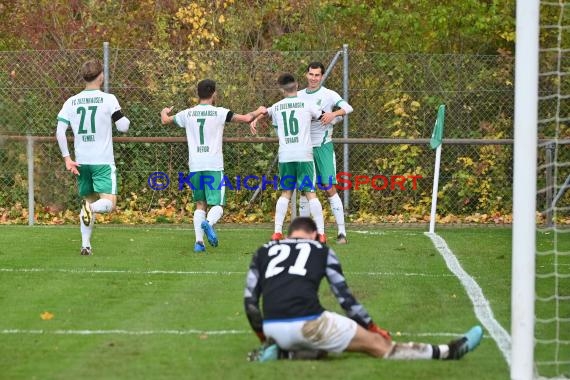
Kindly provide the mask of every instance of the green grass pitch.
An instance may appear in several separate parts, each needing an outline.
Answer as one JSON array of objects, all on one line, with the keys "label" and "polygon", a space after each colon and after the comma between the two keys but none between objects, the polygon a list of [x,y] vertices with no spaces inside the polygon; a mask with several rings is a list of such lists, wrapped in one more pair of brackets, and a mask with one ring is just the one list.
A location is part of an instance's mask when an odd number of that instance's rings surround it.
[{"label": "green grass pitch", "polygon": [[[193,254],[193,230],[189,228],[123,227],[96,226],[93,238],[94,257],[79,256],[80,237],[78,227],[64,226],[52,227],[0,226],[0,379],[91,379],[270,378],[297,379],[304,378],[351,379],[389,378],[408,379],[508,379],[508,367],[494,341],[487,335],[478,349],[458,362],[445,361],[399,362],[378,360],[358,354],[345,354],[316,362],[294,362],[248,363],[245,354],[258,345],[244,315],[242,298],[246,271],[254,250],[270,236],[269,228],[219,228],[220,247],[208,247],[205,254]],[[378,324],[390,330],[396,340],[443,343],[478,323],[471,304],[459,281],[447,270],[444,261],[420,229],[371,229],[363,226],[361,231],[349,230],[350,245],[332,247],[340,257],[350,287]],[[510,230],[502,228],[444,229],[441,233],[464,267],[479,283],[490,302],[497,320],[508,330],[510,326]],[[340,311],[325,281],[321,289],[324,307]],[[44,320],[39,316],[46,311],[54,314],[52,319]]]}]

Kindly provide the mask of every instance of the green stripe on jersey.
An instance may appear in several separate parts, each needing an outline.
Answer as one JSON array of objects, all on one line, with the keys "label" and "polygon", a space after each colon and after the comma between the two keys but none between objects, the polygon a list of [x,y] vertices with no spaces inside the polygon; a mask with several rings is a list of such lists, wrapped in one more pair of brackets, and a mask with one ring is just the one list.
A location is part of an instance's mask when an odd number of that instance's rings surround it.
[{"label": "green stripe on jersey", "polygon": [[62,117],[59,117],[58,115],[57,120],[68,124],[69,125],[71,124],[70,121],[69,121],[66,119]]},{"label": "green stripe on jersey", "polygon": [[175,124],[180,127],[182,127],[182,125],[177,121],[176,116],[176,114],[173,118],[173,120],[174,124]]}]

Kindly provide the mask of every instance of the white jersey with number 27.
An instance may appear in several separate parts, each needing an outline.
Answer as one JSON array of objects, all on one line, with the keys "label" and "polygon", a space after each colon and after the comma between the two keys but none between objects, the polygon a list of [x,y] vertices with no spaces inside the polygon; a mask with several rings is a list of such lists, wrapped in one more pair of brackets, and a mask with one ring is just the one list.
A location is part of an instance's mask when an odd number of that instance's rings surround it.
[{"label": "white jersey with number 27", "polygon": [[73,130],[74,138],[74,145],[76,162],[80,164],[114,164],[113,148],[112,143],[112,115],[121,108],[115,96],[98,90],[85,90],[67,99],[57,117],[58,121],[69,124]]},{"label": "white jersey with number 27", "polygon": [[113,156],[113,125],[111,117],[115,112],[120,110],[121,108],[117,99],[114,95],[98,90],[85,90],[77,94],[66,100],[61,109],[57,115],[57,120],[70,125],[75,137],[73,146],[75,147],[75,161],[79,164],[99,165],[104,164],[115,164],[115,159]]}]

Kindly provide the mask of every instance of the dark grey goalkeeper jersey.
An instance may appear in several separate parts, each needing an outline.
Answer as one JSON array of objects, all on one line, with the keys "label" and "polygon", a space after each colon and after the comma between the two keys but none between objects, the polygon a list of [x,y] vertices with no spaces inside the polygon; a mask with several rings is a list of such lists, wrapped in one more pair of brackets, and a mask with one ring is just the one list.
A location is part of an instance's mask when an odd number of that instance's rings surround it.
[{"label": "dark grey goalkeeper jersey", "polygon": [[[245,309],[249,321],[254,331],[262,332],[262,321],[284,321],[309,319],[320,314],[325,310],[320,303],[318,296],[319,287],[322,279],[326,277],[332,291],[349,318],[366,328],[372,321],[367,311],[353,296],[343,275],[341,266],[335,253],[329,248],[316,241],[304,239],[287,239],[280,241],[273,241],[266,244],[257,251],[252,260],[247,276],[247,281],[244,295]],[[263,297],[263,313],[261,313],[259,306],[260,297]]]}]

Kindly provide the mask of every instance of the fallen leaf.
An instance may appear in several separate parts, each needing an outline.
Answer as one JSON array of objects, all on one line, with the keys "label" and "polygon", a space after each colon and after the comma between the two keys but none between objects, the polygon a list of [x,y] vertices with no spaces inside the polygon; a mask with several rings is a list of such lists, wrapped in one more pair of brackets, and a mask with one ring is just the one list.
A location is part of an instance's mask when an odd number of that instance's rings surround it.
[{"label": "fallen leaf", "polygon": [[40,314],[40,318],[43,320],[50,320],[54,318],[54,314],[48,311],[46,311]]}]

